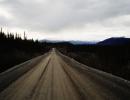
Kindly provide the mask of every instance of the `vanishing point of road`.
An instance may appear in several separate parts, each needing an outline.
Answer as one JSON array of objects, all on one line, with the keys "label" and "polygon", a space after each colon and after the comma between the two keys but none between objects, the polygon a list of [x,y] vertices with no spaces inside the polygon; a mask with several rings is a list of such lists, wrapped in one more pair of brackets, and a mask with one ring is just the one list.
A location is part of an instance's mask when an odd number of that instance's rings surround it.
[{"label": "vanishing point of road", "polygon": [[79,63],[71,58],[68,57],[60,53],[60,52],[53,48],[51,51],[43,55],[30,60],[25,62],[10,69],[0,74],[0,100],[130,100],[130,82],[121,78],[112,75],[95,69],[89,67]]}]

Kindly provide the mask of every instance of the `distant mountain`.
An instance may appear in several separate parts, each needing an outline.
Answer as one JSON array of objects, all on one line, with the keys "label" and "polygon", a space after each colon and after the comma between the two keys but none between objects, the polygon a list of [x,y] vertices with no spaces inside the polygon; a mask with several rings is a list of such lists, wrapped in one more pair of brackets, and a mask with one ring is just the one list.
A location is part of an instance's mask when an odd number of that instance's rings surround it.
[{"label": "distant mountain", "polygon": [[94,41],[84,41],[72,40],[68,41],[56,40],[41,40],[41,42],[54,43],[59,43],[66,42],[76,45],[94,45],[98,42]]},{"label": "distant mountain", "polygon": [[70,43],[74,45],[119,45],[130,44],[130,38],[120,37],[111,37],[113,38],[109,38],[99,42],[95,41],[86,41],[72,40],[67,41],[57,40],[41,40],[40,42],[54,43]]},{"label": "distant mountain", "polygon": [[66,41],[55,40],[51,40],[43,39],[45,40],[40,40],[40,42],[41,42],[54,43],[64,42]]},{"label": "distant mountain", "polygon": [[113,38],[109,38],[103,41],[97,43],[97,45],[119,45],[130,44],[130,38],[120,37],[111,37]]},{"label": "distant mountain", "polygon": [[94,41],[76,41],[72,40],[74,41],[67,41],[75,45],[94,45],[98,42]]}]

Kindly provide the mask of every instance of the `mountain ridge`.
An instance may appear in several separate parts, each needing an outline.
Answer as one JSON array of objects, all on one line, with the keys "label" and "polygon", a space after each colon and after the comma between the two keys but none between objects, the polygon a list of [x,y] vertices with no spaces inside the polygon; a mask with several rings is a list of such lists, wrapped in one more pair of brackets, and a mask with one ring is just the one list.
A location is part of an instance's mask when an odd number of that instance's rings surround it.
[{"label": "mountain ridge", "polygon": [[104,40],[100,41],[84,41],[80,40],[82,41],[78,40],[67,40],[69,41],[61,40],[40,40],[40,42],[54,43],[70,43],[74,45],[120,45],[129,44],[130,42],[130,38],[120,37],[111,37]]},{"label": "mountain ridge", "polygon": [[130,44],[130,38],[120,37],[113,37],[106,39],[97,43],[97,45],[121,45]]}]

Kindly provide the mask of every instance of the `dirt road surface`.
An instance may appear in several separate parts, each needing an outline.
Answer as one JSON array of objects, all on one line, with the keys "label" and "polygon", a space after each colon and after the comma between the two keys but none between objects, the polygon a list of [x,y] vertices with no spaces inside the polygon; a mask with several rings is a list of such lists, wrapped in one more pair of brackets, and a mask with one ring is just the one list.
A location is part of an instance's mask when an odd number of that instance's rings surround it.
[{"label": "dirt road surface", "polygon": [[52,50],[44,55],[38,57],[23,63],[12,68],[0,74],[0,100],[130,100],[130,82],[121,78],[112,75],[95,69],[89,67],[79,63],[71,58],[68,57],[62,54],[53,48]]}]

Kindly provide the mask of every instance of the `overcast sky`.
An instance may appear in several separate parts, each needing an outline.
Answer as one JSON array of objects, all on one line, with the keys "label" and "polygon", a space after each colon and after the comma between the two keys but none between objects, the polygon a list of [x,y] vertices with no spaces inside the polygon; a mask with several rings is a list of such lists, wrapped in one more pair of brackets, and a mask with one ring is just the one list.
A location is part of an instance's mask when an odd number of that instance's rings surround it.
[{"label": "overcast sky", "polygon": [[113,37],[130,37],[130,0],[0,0],[0,27],[4,27],[5,31],[20,32],[23,36],[23,34],[25,30],[28,37],[28,38],[41,39],[63,40],[82,40],[93,41],[102,40],[106,38]]}]

